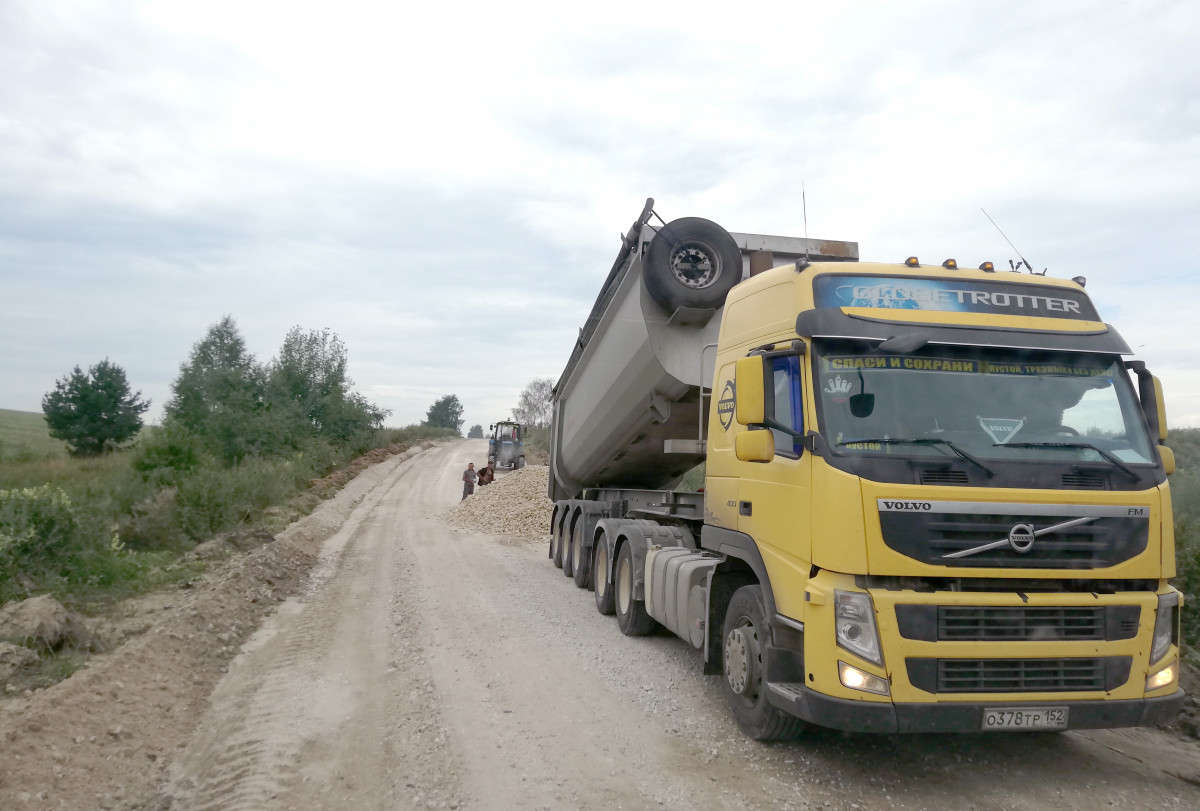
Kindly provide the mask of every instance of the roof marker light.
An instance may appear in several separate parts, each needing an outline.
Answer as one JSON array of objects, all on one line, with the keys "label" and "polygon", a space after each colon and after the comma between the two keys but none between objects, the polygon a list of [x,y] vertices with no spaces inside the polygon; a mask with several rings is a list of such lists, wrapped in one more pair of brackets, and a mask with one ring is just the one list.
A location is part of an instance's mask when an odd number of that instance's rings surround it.
[{"label": "roof marker light", "polygon": [[995,273],[995,268],[993,263],[989,261],[984,261],[979,267],[980,270],[991,273]]},{"label": "roof marker light", "polygon": [[1076,283],[1082,288],[1086,286],[1086,278],[1081,275],[1080,276],[1072,277],[1072,281]]},{"label": "roof marker light", "polygon": [[920,265],[918,258],[915,256],[911,256],[906,259],[904,264],[908,267],[919,267]]},{"label": "roof marker light", "polygon": [[946,260],[942,264],[942,266],[947,269],[957,269],[958,267],[956,260],[951,258]]}]

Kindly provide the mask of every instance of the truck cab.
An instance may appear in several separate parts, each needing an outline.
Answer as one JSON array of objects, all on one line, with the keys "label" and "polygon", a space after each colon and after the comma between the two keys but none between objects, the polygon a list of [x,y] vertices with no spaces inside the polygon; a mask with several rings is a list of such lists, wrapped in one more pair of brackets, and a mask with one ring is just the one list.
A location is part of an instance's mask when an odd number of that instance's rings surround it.
[{"label": "truck cab", "polygon": [[1171,467],[1159,386],[1140,364],[1123,361],[1130,348],[1099,318],[1079,283],[1036,276],[922,266],[911,259],[909,265],[821,265],[773,270],[733,288],[727,300],[713,391],[722,393],[709,421],[705,519],[713,547],[750,538],[765,571],[764,611],[796,639],[771,653],[780,681],[766,680],[769,702],[797,716],[837,728],[888,731],[1054,729],[1141,724],[1171,717],[1182,698],[1177,684],[1179,593],[1167,583],[1175,571],[1167,469]]}]

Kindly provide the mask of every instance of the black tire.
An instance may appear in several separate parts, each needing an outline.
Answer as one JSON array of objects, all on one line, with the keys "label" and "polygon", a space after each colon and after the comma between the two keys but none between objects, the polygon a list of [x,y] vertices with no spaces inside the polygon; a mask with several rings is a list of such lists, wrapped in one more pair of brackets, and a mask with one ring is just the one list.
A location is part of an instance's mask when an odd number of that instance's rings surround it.
[{"label": "black tire", "polygon": [[521,456],[516,461],[514,464],[513,469],[520,469],[524,467],[526,463],[525,461],[525,457]]},{"label": "black tire", "polygon": [[562,521],[560,517],[556,515],[553,519],[551,530],[550,553],[550,557],[556,568],[562,568]]},{"label": "black tire", "polygon": [[630,542],[621,545],[618,551],[614,568],[614,606],[618,624],[622,633],[627,636],[642,636],[651,633],[657,625],[656,621],[646,613],[644,601],[633,597],[634,571],[634,563]]},{"label": "black tire", "polygon": [[804,721],[769,704],[764,676],[763,651],[769,640],[769,631],[766,623],[761,586],[756,584],[741,587],[733,595],[727,608],[722,634],[723,691],[737,724],[748,737],[760,741],[782,740],[795,737],[804,729]]},{"label": "black tire", "polygon": [[583,589],[591,588],[591,570],[590,549],[585,548],[583,535],[585,526],[584,516],[580,516],[573,529],[571,546],[572,554],[571,564],[572,568],[572,576],[577,587]]},{"label": "black tire", "polygon": [[615,611],[614,589],[609,569],[609,543],[606,531],[600,531],[593,547],[592,562],[592,576],[596,606],[599,613],[603,615],[613,615]]},{"label": "black tire", "polygon": [[650,243],[643,268],[644,284],[654,300],[670,312],[680,307],[706,309],[721,307],[730,289],[742,280],[742,260],[740,248],[727,231],[717,224],[702,218],[689,217],[675,220],[663,227]]},{"label": "black tire", "polygon": [[570,519],[569,515],[564,524],[564,530],[561,536],[560,550],[561,552],[561,568],[564,575],[568,577],[573,577],[573,570],[571,566],[572,559],[571,542],[572,540],[573,528],[570,524]]}]

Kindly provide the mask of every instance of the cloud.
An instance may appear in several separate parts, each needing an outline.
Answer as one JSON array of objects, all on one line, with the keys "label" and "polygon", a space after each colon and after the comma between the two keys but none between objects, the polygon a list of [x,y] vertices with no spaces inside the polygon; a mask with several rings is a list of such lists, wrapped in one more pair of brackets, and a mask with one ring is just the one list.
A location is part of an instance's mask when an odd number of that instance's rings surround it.
[{"label": "cloud", "polygon": [[703,215],[737,231],[802,235],[858,240],[864,258],[1005,263],[1017,254],[980,211],[984,207],[1029,260],[1059,276],[1086,275],[1100,309],[1163,376],[1174,420],[1200,426],[1200,394],[1182,314],[1198,252],[1186,238],[1196,206],[1200,65],[1190,38],[1200,23],[1200,7],[1183,2],[944,3],[741,4],[735,14],[719,3],[413,6],[351,0],[338,6],[221,0],[200,5],[88,2],[57,6],[27,1],[0,5],[0,70],[14,79],[0,84],[0,375],[3,407],[33,409],[56,377],[108,355],[160,406],[180,363],[211,323],[232,313],[257,356],[270,358],[292,325],[335,330],[350,348],[350,375],[400,423],[416,421],[441,394],[459,393],[469,425],[503,418],[532,377],[557,377],[630,223],[648,195],[666,218]]}]

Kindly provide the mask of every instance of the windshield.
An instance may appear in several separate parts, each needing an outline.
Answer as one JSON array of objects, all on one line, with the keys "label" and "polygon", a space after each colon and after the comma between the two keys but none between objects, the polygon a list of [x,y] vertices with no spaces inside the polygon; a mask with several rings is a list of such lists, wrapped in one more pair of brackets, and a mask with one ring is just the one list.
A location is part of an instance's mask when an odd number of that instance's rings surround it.
[{"label": "windshield", "polygon": [[837,454],[880,453],[909,456],[963,456],[993,460],[1063,460],[1151,464],[1155,459],[1138,405],[1118,358],[972,348],[928,347],[908,355],[881,354],[852,342],[827,342],[819,345],[814,359],[821,431]]}]

